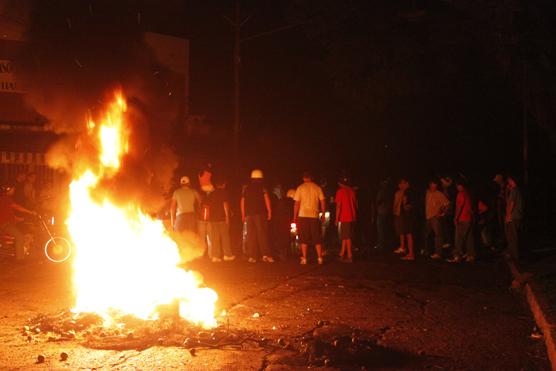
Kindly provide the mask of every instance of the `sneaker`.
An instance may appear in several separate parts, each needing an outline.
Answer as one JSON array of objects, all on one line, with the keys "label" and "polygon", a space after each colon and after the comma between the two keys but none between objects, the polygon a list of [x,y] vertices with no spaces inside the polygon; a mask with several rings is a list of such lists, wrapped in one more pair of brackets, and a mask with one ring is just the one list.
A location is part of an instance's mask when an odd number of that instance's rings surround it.
[{"label": "sneaker", "polygon": [[466,262],[471,263],[475,262],[475,257],[473,256],[467,256],[465,260]]},{"label": "sneaker", "polygon": [[429,257],[434,260],[438,260],[442,259],[442,256],[440,254],[436,253],[433,254]]},{"label": "sneaker", "polygon": [[343,261],[344,259],[344,255],[338,255],[338,260]]},{"label": "sneaker", "polygon": [[249,258],[248,261],[248,263],[256,263],[256,259],[252,258]]},{"label": "sneaker", "polygon": [[447,249],[451,247],[451,244],[450,243],[446,243],[442,245],[443,250],[444,249]]},{"label": "sneaker", "polygon": [[416,258],[412,255],[406,255],[402,257],[401,256],[401,260],[408,261],[414,261],[415,259]]},{"label": "sneaker", "polygon": [[307,263],[307,262],[306,258],[303,258],[303,256],[300,260],[300,264],[302,265],[306,265]]},{"label": "sneaker", "polygon": [[344,263],[351,263],[353,262],[352,257],[348,257],[342,261],[346,262]]},{"label": "sneaker", "polygon": [[394,253],[397,254],[405,254],[406,252],[406,250],[404,248],[400,247],[398,249],[394,250]]},{"label": "sneaker", "polygon": [[268,256],[263,256],[262,259],[263,262],[270,263],[274,263],[275,261],[272,257]]},{"label": "sneaker", "polygon": [[460,263],[462,259],[458,256],[454,256],[454,257],[447,259],[447,262],[452,263]]},{"label": "sneaker", "polygon": [[222,259],[215,257],[214,257],[210,260],[214,263],[218,263],[222,262]]},{"label": "sneaker", "polygon": [[324,258],[320,257],[318,259],[318,264],[321,265],[323,264],[323,259]]},{"label": "sneaker", "polygon": [[223,259],[225,261],[233,261],[237,258],[233,255],[229,256],[224,256]]}]

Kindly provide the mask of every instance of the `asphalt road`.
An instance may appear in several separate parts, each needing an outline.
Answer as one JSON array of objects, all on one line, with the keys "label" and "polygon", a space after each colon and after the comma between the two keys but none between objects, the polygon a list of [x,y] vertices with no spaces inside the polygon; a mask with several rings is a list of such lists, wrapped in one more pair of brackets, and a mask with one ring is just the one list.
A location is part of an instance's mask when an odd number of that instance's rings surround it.
[{"label": "asphalt road", "polygon": [[[413,370],[418,369],[493,370],[550,370],[543,341],[531,338],[534,322],[521,295],[510,292],[511,276],[501,261],[456,265],[425,260],[403,262],[384,252],[364,261],[351,264],[328,262],[321,266],[314,264],[300,266],[293,261],[272,264],[236,262],[215,264],[201,262],[191,265],[204,274],[206,283],[219,293],[218,311],[225,309],[228,316],[220,318],[221,328],[233,341],[221,346],[196,346],[194,353],[176,343],[161,341],[141,346],[93,347],[78,340],[44,341],[38,336],[29,341],[20,331],[28,319],[39,314],[57,313],[72,306],[70,266],[32,263],[17,266],[8,262],[0,262],[0,369],[60,369],[198,369],[269,370],[318,368],[325,369]],[[44,364],[35,363],[39,354],[46,356]],[[61,351],[70,355],[66,361],[60,361]]]}]

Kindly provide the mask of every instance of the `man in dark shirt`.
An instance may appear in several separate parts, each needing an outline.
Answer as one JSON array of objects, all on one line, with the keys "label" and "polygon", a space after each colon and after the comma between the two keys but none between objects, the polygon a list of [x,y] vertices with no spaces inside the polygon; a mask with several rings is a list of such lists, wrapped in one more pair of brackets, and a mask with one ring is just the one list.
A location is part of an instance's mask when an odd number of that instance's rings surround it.
[{"label": "man in dark shirt", "polygon": [[25,205],[26,199],[24,189],[26,183],[27,177],[26,173],[22,172],[21,172],[16,175],[15,190],[12,199],[14,200],[13,201],[19,205]]},{"label": "man in dark shirt", "polygon": [[256,169],[251,172],[251,179],[249,183],[244,186],[240,203],[242,217],[242,221],[246,223],[247,229],[247,248],[249,257],[248,262],[255,263],[259,254],[262,255],[262,262],[272,263],[275,261],[271,256],[270,246],[268,238],[268,223],[271,219],[272,215],[271,210],[271,202],[268,192],[263,184],[263,174],[261,170]]},{"label": "man in dark shirt", "polygon": [[392,234],[390,230],[392,229],[391,221],[392,207],[393,201],[390,189],[390,179],[388,178],[380,182],[380,187],[377,193],[375,202],[375,206],[376,220],[375,218],[377,233],[377,243],[375,247],[377,249],[386,247]]},{"label": "man in dark shirt", "polygon": [[230,214],[229,209],[229,199],[225,181],[217,178],[214,181],[216,188],[208,197],[208,201],[211,212],[210,214],[211,236],[212,249],[211,250],[211,258],[212,262],[230,261],[236,260],[232,252],[231,247],[229,229]]},{"label": "man in dark shirt", "polygon": [[0,195],[0,233],[4,234],[9,234],[15,238],[16,256],[16,260],[20,261],[25,258],[24,243],[24,238],[23,234],[16,225],[16,217],[14,214],[15,211],[31,215],[36,215],[36,213],[25,208],[13,202],[12,197],[15,191],[15,187],[7,187],[5,194]]},{"label": "man in dark shirt", "polygon": [[292,208],[291,201],[286,197],[286,193],[283,189],[281,184],[277,184],[270,195],[272,203],[272,220],[270,224],[271,228],[271,244],[273,248],[274,256],[279,258],[281,260],[286,260],[288,256],[290,246],[291,226],[291,212]]},{"label": "man in dark shirt", "polygon": [[505,225],[506,199],[507,188],[506,185],[506,181],[503,175],[498,174],[494,177],[493,181],[496,185],[497,192],[495,202],[496,221],[497,221],[496,228],[497,226],[496,235],[497,233],[496,239],[497,247],[501,249],[506,246]]},{"label": "man in dark shirt", "polygon": [[200,187],[199,192],[199,204],[197,228],[198,235],[201,240],[205,253],[208,255],[209,259],[212,257],[211,248],[212,250],[211,236],[210,213],[210,206],[208,202],[210,195],[214,190],[214,187],[212,183],[212,171],[209,169],[203,169],[198,175],[198,179]]},{"label": "man in dark shirt", "polygon": [[519,246],[519,242],[523,213],[523,200],[516,181],[514,177],[508,175],[507,182],[506,204],[505,221],[505,228],[508,252],[515,260],[519,260],[520,256]]}]

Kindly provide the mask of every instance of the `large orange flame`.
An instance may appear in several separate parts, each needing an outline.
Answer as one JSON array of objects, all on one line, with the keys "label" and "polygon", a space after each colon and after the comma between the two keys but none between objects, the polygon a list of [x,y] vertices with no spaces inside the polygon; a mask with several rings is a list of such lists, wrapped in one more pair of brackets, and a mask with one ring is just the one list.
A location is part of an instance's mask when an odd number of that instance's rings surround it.
[{"label": "large orange flame", "polygon": [[70,185],[71,210],[67,223],[75,248],[73,264],[73,281],[76,298],[74,312],[94,312],[109,320],[111,313],[131,314],[143,319],[157,318],[157,309],[162,305],[180,301],[179,316],[204,327],[212,327],[216,325],[214,314],[217,295],[212,289],[202,287],[202,279],[198,274],[178,268],[180,257],[177,245],[167,234],[161,221],[154,220],[132,204],[126,207],[117,206],[107,198],[101,201],[96,200],[90,195],[102,178],[117,171],[128,148],[128,129],[125,124],[126,103],[122,93],[116,91],[114,101],[110,104],[98,125],[91,118],[87,123],[88,135],[98,135],[100,164],[96,172],[90,169],[78,175]]}]

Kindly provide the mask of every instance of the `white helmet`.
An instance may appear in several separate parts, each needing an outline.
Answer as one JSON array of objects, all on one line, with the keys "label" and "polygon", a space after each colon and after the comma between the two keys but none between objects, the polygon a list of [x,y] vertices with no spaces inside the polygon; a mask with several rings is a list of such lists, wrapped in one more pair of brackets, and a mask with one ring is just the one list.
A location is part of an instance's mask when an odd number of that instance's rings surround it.
[{"label": "white helmet", "polygon": [[263,174],[262,170],[258,169],[253,169],[251,173],[251,179],[263,179]]},{"label": "white helmet", "polygon": [[186,185],[190,183],[190,181],[189,177],[185,176],[182,176],[180,179],[180,184],[182,185]]}]

